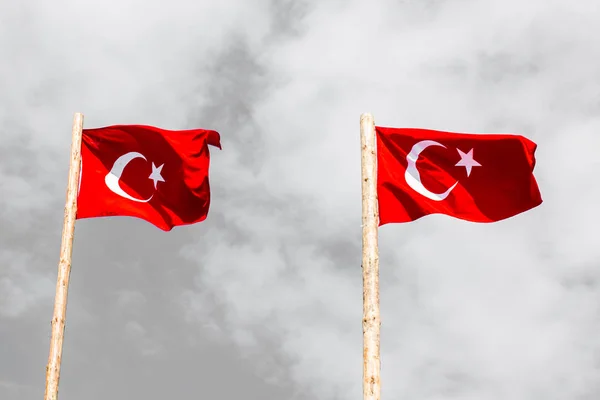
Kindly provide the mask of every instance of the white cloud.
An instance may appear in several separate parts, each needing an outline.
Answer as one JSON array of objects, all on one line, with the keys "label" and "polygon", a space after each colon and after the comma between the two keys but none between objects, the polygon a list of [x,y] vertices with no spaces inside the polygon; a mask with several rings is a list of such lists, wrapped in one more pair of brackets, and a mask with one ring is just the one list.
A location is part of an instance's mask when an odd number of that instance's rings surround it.
[{"label": "white cloud", "polygon": [[[6,61],[0,65],[0,173],[0,300],[0,327],[18,319],[22,327],[3,338],[24,362],[45,363],[34,339],[16,347],[27,329],[47,330],[55,272],[73,111],[86,114],[86,127],[118,123],[146,123],[176,129],[193,125],[221,130],[224,151],[212,151],[211,182],[214,195],[208,220],[164,235],[131,220],[89,221],[77,227],[75,254],[78,258],[70,306],[69,363],[60,382],[67,400],[92,385],[97,397],[131,395],[125,379],[108,388],[90,371],[99,364],[108,372],[121,362],[132,367],[116,372],[137,380],[155,364],[119,358],[132,343],[148,353],[157,352],[181,368],[163,376],[182,376],[200,364],[206,369],[223,355],[193,354],[194,364],[178,364],[183,354],[234,343],[265,380],[279,384],[291,379],[297,394],[323,399],[360,397],[362,356],[361,320],[359,115],[371,111],[379,125],[420,127],[465,132],[506,132],[526,135],[539,144],[536,172],[545,202],[538,209],[497,224],[479,226],[434,215],[411,224],[386,226],[380,231],[383,398],[460,399],[588,399],[598,397],[598,251],[593,229],[598,225],[599,119],[597,71],[600,67],[597,6],[593,1],[393,1],[251,2],[125,2],[109,6],[106,2],[23,3],[0,12],[0,49]],[[39,375],[1,369],[0,381],[39,381]],[[40,303],[47,312],[33,328],[25,323]],[[87,355],[110,338],[111,351],[98,350],[92,366]],[[163,398],[159,382],[148,395]],[[79,324],[85,313],[93,316],[93,323]]]},{"label": "white cloud", "polygon": [[[225,331],[236,337],[240,330],[259,335],[267,330],[282,343],[278,350],[292,359],[292,377],[313,396],[324,398],[359,397],[361,381],[360,192],[359,113],[372,111],[378,124],[389,126],[414,126],[463,132],[503,132],[524,134],[539,143],[537,170],[545,202],[539,208],[508,221],[491,225],[475,225],[436,216],[411,224],[387,226],[381,230],[382,328],[383,397],[475,399],[584,398],[597,390],[599,371],[590,352],[598,346],[591,333],[598,328],[597,307],[598,252],[591,229],[600,219],[595,204],[595,177],[600,170],[594,154],[600,142],[595,131],[598,122],[595,48],[598,14],[585,2],[573,7],[561,2],[486,2],[425,2],[321,4],[304,23],[306,34],[290,43],[269,50],[269,64],[283,83],[254,112],[267,138],[264,165],[253,184],[265,188],[277,204],[262,210],[259,204],[242,206],[233,198],[220,198],[219,211],[248,232],[250,244],[232,248],[218,236],[199,246],[213,250],[202,256],[201,286],[229,307]],[[328,248],[335,240],[354,243],[350,254],[315,252],[314,248]]]}]

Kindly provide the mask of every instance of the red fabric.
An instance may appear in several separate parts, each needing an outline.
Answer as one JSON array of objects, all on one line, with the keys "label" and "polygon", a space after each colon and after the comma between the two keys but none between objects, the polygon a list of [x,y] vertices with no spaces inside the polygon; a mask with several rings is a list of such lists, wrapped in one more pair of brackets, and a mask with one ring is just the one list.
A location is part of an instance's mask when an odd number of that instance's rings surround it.
[{"label": "red fabric", "polygon": [[[109,127],[83,130],[82,145],[82,165],[78,200],[77,219],[113,216],[129,216],[143,219],[163,230],[168,231],[175,226],[197,223],[206,219],[210,205],[209,170],[209,144],[220,148],[220,135],[217,131],[199,129],[176,131],[171,131],[148,126],[134,125],[117,125]],[[136,157],[117,162],[119,158],[131,152],[137,152],[146,158]],[[128,196],[143,200],[150,198],[146,203],[123,197]],[[125,166],[120,174],[114,168],[120,165]],[[115,193],[109,186],[118,191],[121,186],[123,196]],[[164,165],[158,173],[153,174],[153,169],[159,168]],[[154,180],[150,179],[151,175],[156,179],[156,189]]]},{"label": "red fabric", "polygon": [[[429,214],[443,214],[473,222],[493,222],[508,218],[537,206],[543,202],[533,172],[537,145],[523,136],[493,134],[463,134],[421,129],[376,127],[377,141],[378,180],[377,185],[380,219],[380,225],[413,221]],[[444,146],[430,145],[421,152],[415,164],[423,186],[427,190],[434,193],[444,193],[457,182],[455,188],[442,200],[436,201],[418,192],[418,180],[407,178],[408,159],[413,157],[407,157],[415,144],[425,140],[434,141]],[[472,157],[480,166],[472,165],[469,177],[465,166],[455,166],[462,158],[458,150],[467,154],[472,150]],[[408,174],[415,178],[415,169],[409,169]],[[411,187],[409,181],[415,183]]]}]

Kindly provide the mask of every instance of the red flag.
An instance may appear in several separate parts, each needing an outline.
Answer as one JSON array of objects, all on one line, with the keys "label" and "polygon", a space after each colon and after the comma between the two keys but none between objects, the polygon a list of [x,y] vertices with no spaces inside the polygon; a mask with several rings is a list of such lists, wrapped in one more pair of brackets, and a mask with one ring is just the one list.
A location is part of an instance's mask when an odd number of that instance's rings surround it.
[{"label": "red flag", "polygon": [[493,222],[508,218],[535,207],[543,202],[533,172],[537,145],[525,137],[516,135],[464,134],[421,129],[376,127],[377,139],[378,180],[377,185],[380,219],[380,226],[389,223],[409,222],[430,214],[443,214],[473,222]]},{"label": "red flag", "polygon": [[201,129],[173,131],[143,125],[116,125],[109,127],[83,130],[81,175],[79,185],[77,219],[112,216],[129,216],[143,219],[168,232],[175,226],[191,224],[205,220],[207,216],[210,202],[209,173],[209,144],[221,148],[219,132]]}]

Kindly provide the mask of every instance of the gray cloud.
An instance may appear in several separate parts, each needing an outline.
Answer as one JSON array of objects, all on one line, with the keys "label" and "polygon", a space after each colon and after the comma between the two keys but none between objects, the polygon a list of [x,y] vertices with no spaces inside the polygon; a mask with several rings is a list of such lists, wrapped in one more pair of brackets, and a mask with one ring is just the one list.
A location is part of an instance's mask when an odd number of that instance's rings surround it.
[{"label": "gray cloud", "polygon": [[539,143],[537,175],[545,202],[536,210],[494,225],[476,225],[435,215],[406,225],[387,225],[380,230],[381,269],[383,398],[462,399],[590,399],[598,397],[598,248],[592,231],[600,219],[595,199],[600,196],[598,152],[598,12],[593,2],[445,1],[359,2],[224,1],[212,4],[177,1],[167,4],[127,1],[109,9],[103,2],[54,4],[30,1],[0,13],[0,48],[7,61],[0,66],[0,194],[0,399],[18,400],[42,396],[67,170],[70,125],[73,111],[85,112],[87,126],[140,122],[170,128],[205,127],[221,131],[224,150],[212,152],[211,179],[213,198],[209,218],[203,223],[165,233],[141,221],[122,218],[82,221],[77,224],[60,399],[186,398],[200,395],[222,398],[359,398],[361,390],[360,162],[358,128],[359,113],[370,111],[381,126],[417,126],[463,132],[507,132],[524,134]]}]

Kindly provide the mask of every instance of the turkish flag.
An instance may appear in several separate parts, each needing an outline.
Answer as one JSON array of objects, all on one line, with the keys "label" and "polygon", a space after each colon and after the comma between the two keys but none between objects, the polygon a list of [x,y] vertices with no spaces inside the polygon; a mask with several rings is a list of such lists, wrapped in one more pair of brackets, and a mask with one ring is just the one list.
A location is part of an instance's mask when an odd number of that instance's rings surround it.
[{"label": "turkish flag", "polygon": [[380,218],[379,224],[409,222],[430,214],[443,214],[473,222],[494,222],[508,218],[533,208],[543,202],[533,173],[537,144],[522,136],[503,134],[462,134],[423,129],[376,127],[377,141],[377,187]]},{"label": "turkish flag", "polygon": [[82,143],[82,157],[77,210],[77,219],[113,216],[127,216],[140,218],[168,232],[175,226],[191,224],[205,220],[207,216],[210,202],[209,173],[209,145],[221,148],[219,132],[199,129],[172,131],[144,125],[117,125],[108,127],[83,130]]}]

